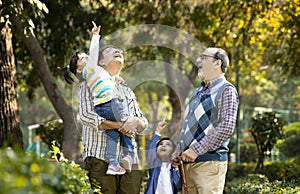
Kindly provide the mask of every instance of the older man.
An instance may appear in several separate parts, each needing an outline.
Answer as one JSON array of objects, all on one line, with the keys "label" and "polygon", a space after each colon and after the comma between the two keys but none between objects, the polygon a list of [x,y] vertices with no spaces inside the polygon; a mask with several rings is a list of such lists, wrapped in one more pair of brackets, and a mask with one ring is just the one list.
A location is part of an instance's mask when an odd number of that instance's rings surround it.
[{"label": "older man", "polygon": [[186,180],[189,193],[199,193],[203,194],[214,193],[219,194],[223,193],[227,169],[228,153],[228,145],[230,138],[234,132],[239,101],[237,92],[234,86],[225,79],[225,73],[229,65],[229,60],[227,54],[223,49],[217,48],[208,48],[197,58],[198,75],[202,80],[201,86],[194,91],[190,99],[186,109],[186,114],[183,122],[177,147],[178,151],[173,156],[173,163],[178,162],[176,157],[181,151],[182,160],[186,162],[184,165],[186,176]]}]

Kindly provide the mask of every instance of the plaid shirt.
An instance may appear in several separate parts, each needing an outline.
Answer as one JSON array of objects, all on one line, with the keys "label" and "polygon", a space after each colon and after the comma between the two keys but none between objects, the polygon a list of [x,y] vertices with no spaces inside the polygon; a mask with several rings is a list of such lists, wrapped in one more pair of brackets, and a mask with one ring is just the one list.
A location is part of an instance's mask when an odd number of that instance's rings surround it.
[{"label": "plaid shirt", "polygon": [[238,107],[239,102],[238,95],[234,86],[225,80],[224,75],[209,82],[204,86],[196,89],[192,95],[187,107],[179,139],[179,145],[178,149],[183,150],[189,147],[193,149],[198,155],[217,150],[221,146],[223,142],[229,139],[233,135],[235,126]]},{"label": "plaid shirt", "polygon": [[[93,157],[97,158],[101,160],[105,160],[105,154],[107,139],[107,135],[102,129],[98,127],[100,123],[104,121],[105,119],[99,116],[94,110],[93,104],[91,98],[89,90],[87,87],[85,82],[77,84],[78,88],[78,95],[79,111],[78,109],[80,119],[83,125],[82,132],[82,141],[84,149],[83,152],[83,158],[89,157]],[[122,98],[126,100],[122,100],[130,112],[131,116],[139,117],[143,119],[146,124],[145,130],[148,126],[148,120],[144,117],[137,104],[135,95],[131,89],[123,85],[119,85],[117,88]],[[134,147],[135,155],[133,163],[138,165],[138,158],[135,138],[132,138],[132,140]],[[117,150],[117,159],[120,160],[122,156],[122,149],[120,149],[120,138],[119,140]]]}]

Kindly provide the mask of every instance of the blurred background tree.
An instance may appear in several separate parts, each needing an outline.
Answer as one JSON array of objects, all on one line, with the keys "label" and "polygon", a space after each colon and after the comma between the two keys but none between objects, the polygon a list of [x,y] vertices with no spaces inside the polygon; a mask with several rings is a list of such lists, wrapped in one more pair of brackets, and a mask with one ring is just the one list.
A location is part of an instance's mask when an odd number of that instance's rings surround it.
[{"label": "blurred background tree", "polygon": [[[223,47],[228,53],[232,62],[226,77],[239,89],[240,100],[239,129],[249,128],[251,119],[255,112],[274,110],[279,111],[289,123],[297,121],[299,117],[299,97],[300,93],[296,87],[300,85],[299,42],[299,1],[290,0],[246,1],[203,1],[189,0],[185,1],[173,0],[155,0],[149,1],[135,0],[113,1],[78,0],[52,1],[26,1],[4,1],[0,3],[2,13],[1,30],[5,20],[11,22],[13,48],[16,60],[18,93],[20,103],[21,124],[24,132],[28,124],[41,123],[50,119],[63,119],[64,125],[63,150],[66,156],[73,159],[77,158],[76,143],[79,139],[72,111],[72,87],[61,81],[61,76],[57,68],[66,65],[71,55],[78,50],[88,51],[91,24],[92,20],[102,25],[102,38],[124,28],[143,24],[158,24],[173,27],[195,38],[205,46]],[[163,47],[146,45],[125,50],[125,71],[137,70],[155,74],[163,78],[162,82],[148,80],[133,88],[136,93],[140,106],[154,128],[161,115],[167,115],[169,126],[167,135],[176,137],[176,133],[180,128],[185,102],[191,91],[200,84],[195,63],[195,58],[189,58],[185,55]],[[151,60],[156,65],[163,64],[163,68],[159,68],[159,72],[150,64],[148,69],[137,65],[139,61]],[[195,56],[200,54],[204,48],[195,48],[191,47],[181,48],[186,53],[196,52]],[[43,107],[48,110],[48,114],[38,114]],[[185,39],[182,45],[189,45],[189,40]],[[130,77],[125,77],[131,85]],[[40,90],[45,90],[46,94],[41,94]],[[30,109],[35,112],[27,114]],[[6,126],[2,126],[1,130],[5,130]],[[37,106],[40,102],[44,106]],[[177,72],[171,71],[172,67]],[[28,99],[24,99],[25,93]]]},{"label": "blurred background tree", "polygon": [[252,125],[250,131],[255,141],[258,154],[258,158],[257,165],[255,169],[256,174],[257,173],[263,173],[264,171],[264,159],[266,155],[268,155],[276,144],[279,139],[283,139],[284,136],[283,127],[286,124],[285,120],[278,116],[277,112],[266,112],[261,114],[259,113],[253,117],[252,121]]}]

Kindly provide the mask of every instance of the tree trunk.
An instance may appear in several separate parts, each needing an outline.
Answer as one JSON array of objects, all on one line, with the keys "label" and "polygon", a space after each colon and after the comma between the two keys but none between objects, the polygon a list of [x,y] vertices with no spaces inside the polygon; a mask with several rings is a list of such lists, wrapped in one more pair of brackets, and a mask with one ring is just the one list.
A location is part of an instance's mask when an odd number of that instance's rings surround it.
[{"label": "tree trunk", "polygon": [[166,81],[168,85],[168,89],[169,101],[172,106],[172,118],[170,124],[169,137],[175,142],[177,142],[180,130],[183,117],[183,113],[185,108],[185,100],[188,96],[189,92],[193,87],[197,73],[197,67],[193,66],[191,71],[188,77],[185,76],[183,70],[182,66],[184,61],[183,55],[179,55],[178,60],[178,69],[181,74],[173,70],[174,67],[167,64],[171,64],[171,55],[164,55],[163,58],[166,63],[165,67]]},{"label": "tree trunk", "polygon": [[179,133],[180,131],[182,113],[183,107],[182,100],[180,100],[180,91],[178,91],[178,87],[176,77],[174,74],[173,67],[168,64],[171,64],[171,56],[169,55],[164,55],[164,60],[166,63],[165,68],[166,80],[168,88],[169,99],[168,99],[172,107],[172,117],[170,123],[169,132],[168,136],[175,142],[177,142]]},{"label": "tree trunk", "polygon": [[[7,21],[4,26],[1,30],[0,41],[0,100],[1,109],[0,114],[0,148],[4,145],[11,146],[18,145],[23,149],[23,136],[20,127],[20,121],[18,111],[18,106],[16,88],[16,68],[12,44],[12,33]],[[0,20],[4,19],[1,16]]]},{"label": "tree trunk", "polygon": [[77,160],[79,152],[78,143],[79,137],[78,130],[76,130],[76,126],[71,106],[67,105],[61,94],[50,70],[44,54],[44,50],[41,47],[36,38],[31,35],[24,36],[24,30],[21,25],[19,18],[15,17],[14,24],[17,28],[18,32],[21,36],[34,61],[34,66],[35,70],[43,85],[48,97],[50,100],[56,111],[64,123],[64,134],[62,146],[62,152],[64,153],[65,157],[71,160]]},{"label": "tree trunk", "polygon": [[264,172],[264,163],[263,165],[264,159],[264,153],[258,153],[259,155],[257,166],[256,165],[255,172],[257,174],[259,174]]}]

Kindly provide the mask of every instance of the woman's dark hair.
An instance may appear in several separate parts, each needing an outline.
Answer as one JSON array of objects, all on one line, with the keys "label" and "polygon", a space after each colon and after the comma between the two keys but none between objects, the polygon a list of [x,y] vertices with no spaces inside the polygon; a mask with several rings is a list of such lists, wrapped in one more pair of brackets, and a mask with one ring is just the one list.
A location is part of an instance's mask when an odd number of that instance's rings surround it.
[{"label": "woman's dark hair", "polygon": [[78,55],[82,52],[78,51],[71,57],[71,58],[68,66],[67,66],[63,68],[62,69],[64,77],[64,79],[65,79],[67,83],[72,84],[74,81],[73,76],[69,74],[72,73],[75,75],[76,75],[77,65],[77,63],[79,59]]}]

